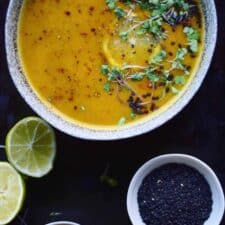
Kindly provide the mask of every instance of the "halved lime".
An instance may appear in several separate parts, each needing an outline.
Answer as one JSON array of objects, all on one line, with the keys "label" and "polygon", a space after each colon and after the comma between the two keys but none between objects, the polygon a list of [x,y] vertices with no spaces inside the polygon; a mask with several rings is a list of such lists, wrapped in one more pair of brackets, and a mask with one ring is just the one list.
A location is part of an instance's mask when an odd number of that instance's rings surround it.
[{"label": "halved lime", "polygon": [[33,117],[27,117],[16,124],[10,131],[7,136],[6,141],[6,151],[8,159],[17,170],[26,175],[33,177],[41,177],[45,175],[52,169],[55,156],[56,148],[55,137],[53,129],[45,122],[39,118]]},{"label": "halved lime", "polygon": [[13,220],[16,216],[22,207],[23,202],[25,194],[25,186],[22,178],[20,174],[9,164],[5,162],[0,162],[0,225],[4,225],[7,224]]}]

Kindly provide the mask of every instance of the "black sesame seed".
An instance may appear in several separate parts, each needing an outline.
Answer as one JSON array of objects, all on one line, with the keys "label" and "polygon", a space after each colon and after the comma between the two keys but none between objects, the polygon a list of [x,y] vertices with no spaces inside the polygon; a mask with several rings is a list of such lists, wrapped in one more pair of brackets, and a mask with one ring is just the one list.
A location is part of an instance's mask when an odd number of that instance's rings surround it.
[{"label": "black sesame seed", "polygon": [[167,78],[168,81],[172,81],[173,79],[173,75],[169,75]]},{"label": "black sesame seed", "polygon": [[146,106],[144,106],[141,104],[142,102],[140,98],[136,97],[134,96],[136,95],[132,95],[131,93],[131,95],[128,99],[127,101],[129,105],[129,106],[135,114],[141,115],[146,114],[148,114],[148,110]]},{"label": "black sesame seed", "polygon": [[144,179],[138,192],[138,201],[140,213],[143,220],[146,225],[203,225],[208,218],[212,209],[212,194],[209,185],[203,176],[199,172],[192,168],[182,164],[168,164],[154,170],[148,175]]},{"label": "black sesame seed", "polygon": [[151,97],[151,93],[147,93],[141,96],[144,98]]},{"label": "black sesame seed", "polygon": [[191,68],[190,64],[189,66],[188,64],[186,67],[187,70],[190,70]]},{"label": "black sesame seed", "polygon": [[150,107],[150,110],[153,111],[157,109],[157,107],[155,103],[152,103]]},{"label": "black sesame seed", "polygon": [[152,97],[152,100],[156,101],[157,99],[158,101],[160,97],[159,96],[156,96]]},{"label": "black sesame seed", "polygon": [[159,86],[162,87],[160,86],[165,86],[167,84],[164,82],[159,82]]}]

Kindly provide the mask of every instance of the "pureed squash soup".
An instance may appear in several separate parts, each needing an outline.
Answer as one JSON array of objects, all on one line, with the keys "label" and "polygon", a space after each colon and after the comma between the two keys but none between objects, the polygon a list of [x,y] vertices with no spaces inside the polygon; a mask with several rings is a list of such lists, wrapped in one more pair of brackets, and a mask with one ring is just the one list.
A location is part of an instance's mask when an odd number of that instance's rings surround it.
[{"label": "pureed squash soup", "polygon": [[175,102],[182,94],[195,74],[201,59],[204,39],[204,25],[199,1],[177,0],[75,0],[24,0],[20,17],[18,33],[18,39],[19,53],[25,76],[35,92],[39,97],[50,109],[55,111],[66,119],[87,126],[120,126],[141,119],[148,119]]}]

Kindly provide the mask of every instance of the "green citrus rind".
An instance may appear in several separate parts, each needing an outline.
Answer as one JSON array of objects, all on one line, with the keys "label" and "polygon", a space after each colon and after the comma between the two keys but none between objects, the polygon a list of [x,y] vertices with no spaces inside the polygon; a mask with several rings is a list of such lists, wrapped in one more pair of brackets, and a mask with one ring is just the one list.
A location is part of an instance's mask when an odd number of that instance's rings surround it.
[{"label": "green citrus rind", "polygon": [[49,173],[52,169],[56,153],[56,146],[55,135],[53,130],[46,122],[41,119],[37,117],[28,117],[19,121],[9,132],[6,138],[6,151],[7,157],[9,161],[17,170],[23,174],[31,177],[38,178],[42,177]]}]

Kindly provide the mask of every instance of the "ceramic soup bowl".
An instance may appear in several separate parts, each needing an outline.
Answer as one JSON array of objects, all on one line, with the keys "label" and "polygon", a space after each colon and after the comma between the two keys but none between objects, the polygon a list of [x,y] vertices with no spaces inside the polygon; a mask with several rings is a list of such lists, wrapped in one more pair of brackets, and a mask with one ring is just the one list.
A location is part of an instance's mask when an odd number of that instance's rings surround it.
[{"label": "ceramic soup bowl", "polygon": [[5,31],[6,49],[8,62],[10,73],[16,87],[24,99],[32,108],[35,112],[56,128],[70,135],[84,139],[95,140],[113,140],[131,137],[148,132],[160,126],[172,118],[177,114],[188,104],[199,88],[205,77],[213,55],[217,37],[217,16],[214,1],[212,0],[201,0],[203,10],[205,29],[205,34],[203,54],[198,70],[191,82],[183,93],[174,103],[158,113],[153,117],[149,117],[149,119],[137,121],[137,122],[130,125],[113,129],[96,129],[87,127],[83,127],[73,122],[68,121],[49,108],[37,97],[32,88],[28,83],[22,71],[20,59],[18,55],[17,36],[18,21],[23,0],[10,0],[6,21],[6,27]]}]

